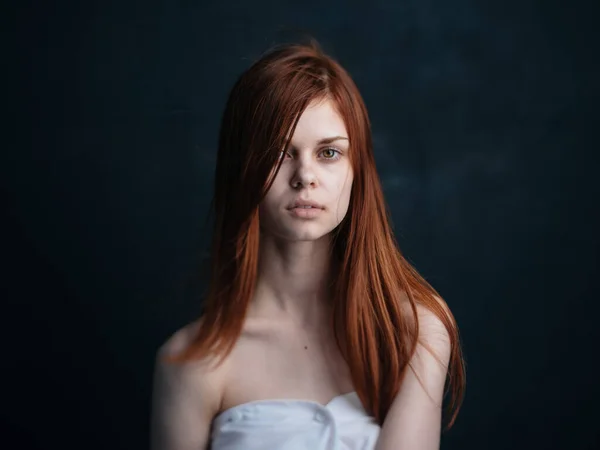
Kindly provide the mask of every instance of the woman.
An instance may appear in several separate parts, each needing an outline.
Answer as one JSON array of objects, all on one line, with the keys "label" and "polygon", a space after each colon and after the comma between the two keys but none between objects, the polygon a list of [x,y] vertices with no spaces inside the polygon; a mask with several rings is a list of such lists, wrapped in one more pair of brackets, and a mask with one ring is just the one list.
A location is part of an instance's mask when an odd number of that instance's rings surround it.
[{"label": "woman", "polygon": [[445,381],[451,392],[452,425],[462,401],[465,376],[456,321],[444,301],[401,255],[392,233],[373,154],[369,119],[362,98],[347,72],[312,41],[306,45],[283,45],[273,48],[243,74],[233,87],[222,118],[215,183],[215,217],[209,289],[201,318],[178,331],[159,349],[154,378],[151,448],[173,450],[196,449],[324,449],[439,449]]}]

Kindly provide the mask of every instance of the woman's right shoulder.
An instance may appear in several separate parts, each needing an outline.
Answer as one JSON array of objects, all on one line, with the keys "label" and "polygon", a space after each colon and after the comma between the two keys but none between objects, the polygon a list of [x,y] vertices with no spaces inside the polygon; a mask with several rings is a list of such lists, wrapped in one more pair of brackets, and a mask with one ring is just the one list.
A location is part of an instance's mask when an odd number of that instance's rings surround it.
[{"label": "woman's right shoulder", "polygon": [[201,326],[201,321],[196,321],[177,330],[161,345],[156,353],[152,406],[151,449],[156,450],[168,450],[188,448],[207,448],[211,420],[218,412],[221,407],[223,379],[219,370],[214,369],[203,359],[186,362],[170,362],[167,357],[177,355],[190,344]]},{"label": "woman's right shoulder", "polygon": [[159,347],[157,353],[157,357],[164,358],[175,355],[184,350],[192,341],[201,326],[202,318],[200,318],[180,328],[170,335]]},{"label": "woman's right shoulder", "polygon": [[186,348],[193,340],[202,324],[201,318],[182,327],[169,336],[157,350],[155,364],[155,378],[158,383],[170,387],[169,391],[183,391],[201,396],[209,405],[210,409],[219,408],[221,399],[220,393],[224,384],[224,367],[213,364],[213,359],[205,358],[181,362],[175,362],[169,361],[169,357],[177,355]]},{"label": "woman's right shoulder", "polygon": [[197,390],[205,396],[209,393],[215,393],[220,392],[220,388],[224,380],[222,367],[217,367],[213,364],[213,360],[208,358],[197,359],[184,362],[172,362],[167,359],[178,354],[184,350],[191,344],[202,325],[202,317],[178,329],[166,339],[158,349],[156,353],[155,369],[158,376],[164,378],[177,382],[181,388],[185,387],[195,391]]}]

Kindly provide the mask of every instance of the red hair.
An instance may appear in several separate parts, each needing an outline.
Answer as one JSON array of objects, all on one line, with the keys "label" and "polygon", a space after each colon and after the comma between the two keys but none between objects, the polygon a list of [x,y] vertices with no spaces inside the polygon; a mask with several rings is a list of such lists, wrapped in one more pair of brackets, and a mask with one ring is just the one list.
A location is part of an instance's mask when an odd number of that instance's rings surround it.
[{"label": "red hair", "polygon": [[307,44],[286,44],[273,47],[241,75],[231,90],[221,121],[215,179],[214,208],[215,218],[211,252],[209,286],[203,306],[202,322],[191,344],[181,354],[168,358],[173,362],[182,362],[211,355],[220,357],[220,365],[231,351],[241,333],[247,309],[254,292],[257,270],[260,229],[258,207],[274,179],[282,162],[281,151],[288,146],[300,116],[310,102],[325,99],[332,100],[345,123],[349,139],[349,152],[354,176],[348,214],[333,232],[331,259],[337,270],[330,284],[332,303],[331,324],[340,350],[349,367],[353,384],[366,410],[382,425],[416,348],[419,332],[417,305],[428,309],[440,319],[448,331],[451,347],[446,393],[451,392],[449,411],[453,413],[447,428],[452,426],[462,403],[465,387],[465,371],[457,325],[454,316],[436,291],[411,265],[402,255],[394,237],[374,158],[370,123],[364,102],[349,74],[332,58],[324,54],[314,39]]}]

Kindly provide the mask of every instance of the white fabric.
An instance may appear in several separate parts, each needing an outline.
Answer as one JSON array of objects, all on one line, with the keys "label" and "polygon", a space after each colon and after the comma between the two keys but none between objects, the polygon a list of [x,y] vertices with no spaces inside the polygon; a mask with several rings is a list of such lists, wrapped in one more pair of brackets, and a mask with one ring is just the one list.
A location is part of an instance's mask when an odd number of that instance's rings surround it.
[{"label": "white fabric", "polygon": [[381,429],[374,418],[368,415],[364,409],[355,391],[335,398],[326,405],[311,401],[286,399],[268,400],[261,400],[245,403],[226,410],[214,418],[212,426],[211,450],[373,450]]}]

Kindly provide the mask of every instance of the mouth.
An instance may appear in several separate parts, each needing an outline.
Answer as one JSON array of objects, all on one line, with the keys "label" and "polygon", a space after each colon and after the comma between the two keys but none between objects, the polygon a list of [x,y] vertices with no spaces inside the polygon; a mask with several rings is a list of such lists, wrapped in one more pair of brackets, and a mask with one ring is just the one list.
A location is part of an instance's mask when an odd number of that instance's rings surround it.
[{"label": "mouth", "polygon": [[324,208],[323,206],[315,202],[311,201],[308,201],[301,200],[297,201],[287,209],[291,210],[299,208],[302,209],[309,209],[307,210],[314,209],[323,210]]},{"label": "mouth", "polygon": [[296,206],[298,207],[287,208],[293,216],[297,218],[310,219],[319,217],[322,212],[323,212],[323,208],[308,206]]}]

